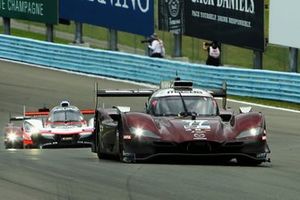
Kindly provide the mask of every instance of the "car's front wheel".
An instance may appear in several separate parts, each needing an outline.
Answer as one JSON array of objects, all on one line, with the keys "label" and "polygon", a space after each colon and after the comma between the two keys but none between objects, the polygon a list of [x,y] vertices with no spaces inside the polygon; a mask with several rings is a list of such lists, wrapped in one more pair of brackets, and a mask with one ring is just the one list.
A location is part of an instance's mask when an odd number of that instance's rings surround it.
[{"label": "car's front wheel", "polygon": [[120,132],[121,131],[117,130],[116,134],[119,139],[118,141],[119,145],[119,159],[121,162],[128,163],[133,163],[135,162],[135,158],[133,154],[131,153],[126,152],[124,149],[124,142],[122,134],[120,136]]},{"label": "car's front wheel", "polygon": [[237,158],[237,161],[239,165],[246,166],[257,166],[261,164],[262,164],[263,161],[261,160],[256,160],[245,157],[241,157]]},{"label": "car's front wheel", "polygon": [[101,138],[99,133],[97,137],[98,137],[97,148],[97,152],[96,150],[99,161],[101,159],[105,159],[109,158],[108,154],[105,154],[102,149],[101,144]]}]

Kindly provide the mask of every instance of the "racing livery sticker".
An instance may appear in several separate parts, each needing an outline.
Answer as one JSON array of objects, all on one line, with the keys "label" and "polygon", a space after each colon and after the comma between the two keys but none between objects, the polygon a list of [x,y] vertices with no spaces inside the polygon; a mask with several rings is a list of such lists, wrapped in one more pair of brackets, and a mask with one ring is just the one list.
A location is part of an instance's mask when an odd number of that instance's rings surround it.
[{"label": "racing livery sticker", "polygon": [[211,129],[210,125],[208,121],[209,120],[183,120],[183,124],[184,128],[187,132],[189,132],[194,135],[193,136],[195,140],[205,140],[207,139],[205,133]]},{"label": "racing livery sticker", "polygon": [[210,130],[211,128],[209,123],[208,120],[182,120],[183,124],[184,127],[186,131],[189,131],[195,129],[201,129]]}]

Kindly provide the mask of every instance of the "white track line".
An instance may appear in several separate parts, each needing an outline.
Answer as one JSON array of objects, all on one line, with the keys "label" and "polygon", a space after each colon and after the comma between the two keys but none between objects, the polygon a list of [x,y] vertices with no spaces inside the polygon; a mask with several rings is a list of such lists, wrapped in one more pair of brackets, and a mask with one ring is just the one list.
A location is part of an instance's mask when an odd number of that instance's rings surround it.
[{"label": "white track line", "polygon": [[[23,62],[9,60],[0,58],[0,61],[4,61],[13,63],[20,64],[28,66],[31,66],[44,69],[57,71],[72,74],[90,77],[97,78],[119,82],[129,83],[130,84],[139,85],[145,87],[154,88],[158,88],[156,85],[143,83],[135,82],[133,81],[123,80],[115,78],[111,78],[98,75],[93,75],[85,73],[71,71],[60,69],[55,68],[51,68],[39,65],[25,63]],[[234,100],[232,99],[228,99],[228,101],[235,103],[237,103],[254,106],[270,109],[283,111],[296,113],[300,113],[300,111],[298,110],[288,109],[279,107],[263,105],[261,104],[251,103],[243,101]]]}]

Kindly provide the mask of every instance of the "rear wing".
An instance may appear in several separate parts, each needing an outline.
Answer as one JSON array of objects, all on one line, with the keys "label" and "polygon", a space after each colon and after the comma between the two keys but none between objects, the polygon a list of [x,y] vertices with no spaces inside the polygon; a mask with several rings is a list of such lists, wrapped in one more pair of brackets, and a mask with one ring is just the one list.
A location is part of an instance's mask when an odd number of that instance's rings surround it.
[{"label": "rear wing", "polygon": [[123,90],[119,90],[115,89],[117,90],[97,90],[97,97],[148,97],[152,95],[155,90],[153,89],[133,89]]},{"label": "rear wing", "polygon": [[214,97],[218,98],[222,98],[222,108],[225,109],[226,109],[227,103],[227,84],[228,83],[224,82],[223,81],[222,88],[218,89],[212,89],[207,91]]},{"label": "rear wing", "polygon": [[49,112],[49,109],[44,107],[45,108],[41,108],[37,110],[39,111],[32,111],[34,112],[28,111],[30,112],[26,111],[26,107],[24,106],[23,106],[23,115],[18,116],[14,116],[12,117],[10,113],[9,116],[9,122],[18,121],[22,121],[30,119],[37,117],[43,117],[48,116]]},{"label": "rear wing", "polygon": [[[50,112],[44,112],[35,111],[31,112],[25,112],[24,115],[26,117],[46,117],[48,116]],[[95,110],[89,109],[83,109],[85,110],[80,110],[80,112],[84,115],[90,115],[95,114]]]},{"label": "rear wing", "polygon": [[50,111],[49,108],[43,107],[44,108],[39,108],[38,111],[26,111],[25,105],[23,109],[25,110],[23,112],[25,117],[44,117],[48,116]]},{"label": "rear wing", "polygon": [[97,110],[98,104],[98,97],[150,97],[153,93],[156,90],[152,89],[116,89],[98,90],[98,86],[96,83],[95,88],[96,97],[95,100],[95,110]]},{"label": "rear wing", "polygon": [[10,117],[9,120],[9,122],[18,121],[22,121],[28,119],[30,119],[30,117],[24,116],[13,116],[15,117]]},{"label": "rear wing", "polygon": [[26,117],[45,117],[49,115],[49,112],[45,112],[33,111],[28,111],[30,112],[25,112],[24,115]]},{"label": "rear wing", "polygon": [[95,114],[95,110],[87,109],[83,110],[80,110],[80,112],[84,115],[90,115]]},{"label": "rear wing", "polygon": [[[96,97],[95,100],[96,109],[97,111],[98,101],[98,97],[149,97],[158,89],[118,89],[98,90],[98,86],[96,83],[95,88]],[[222,98],[222,105],[223,109],[226,109],[227,103],[227,83],[223,82],[222,88],[218,89],[212,89],[207,91],[214,97],[218,98],[218,97]],[[190,82],[185,81],[180,81],[180,83],[176,85],[177,81],[173,82],[173,87],[188,88],[186,87],[190,88],[193,86],[189,84]],[[166,86],[170,87],[170,82],[165,82],[163,85],[161,84],[160,88],[165,88]],[[184,85],[181,84],[184,83]]]}]

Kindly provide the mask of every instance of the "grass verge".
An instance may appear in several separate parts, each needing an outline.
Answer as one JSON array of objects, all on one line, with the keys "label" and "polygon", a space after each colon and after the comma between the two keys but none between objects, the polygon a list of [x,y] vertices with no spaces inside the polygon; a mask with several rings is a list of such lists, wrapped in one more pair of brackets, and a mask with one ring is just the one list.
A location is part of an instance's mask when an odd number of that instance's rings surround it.
[{"label": "grass verge", "polygon": [[[38,40],[45,41],[46,39],[45,35],[44,35],[38,33],[30,32],[14,28],[12,28],[11,31],[11,35],[27,38],[35,39]],[[55,43],[68,44],[72,42],[71,40],[67,40],[59,38],[55,37],[57,38],[54,38],[54,41]],[[3,32],[3,28],[4,27],[0,26],[0,32]]]},{"label": "grass verge", "polygon": [[227,97],[234,100],[235,100],[248,102],[258,104],[264,105],[277,107],[290,109],[295,110],[299,110],[300,112],[300,104],[287,102],[273,100],[261,99],[249,97],[230,96],[229,96]]}]

